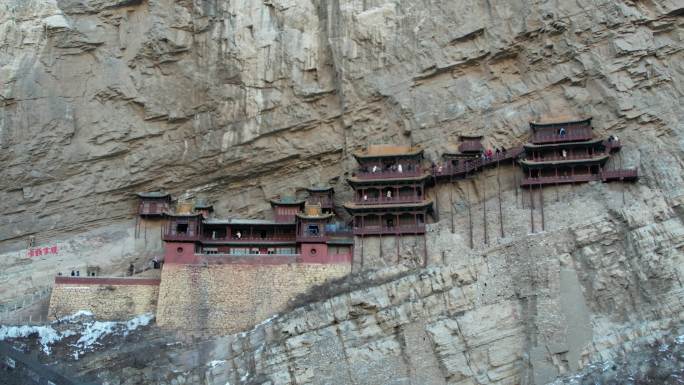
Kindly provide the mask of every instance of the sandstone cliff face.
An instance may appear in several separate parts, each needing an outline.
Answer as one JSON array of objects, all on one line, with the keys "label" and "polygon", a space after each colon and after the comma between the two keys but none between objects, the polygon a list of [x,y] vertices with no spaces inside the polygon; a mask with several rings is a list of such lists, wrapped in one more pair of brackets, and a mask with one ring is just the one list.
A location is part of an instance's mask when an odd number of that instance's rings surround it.
[{"label": "sandstone cliff face", "polygon": [[[598,185],[551,190],[546,197],[547,233],[529,236],[529,196],[515,190],[511,170],[501,171],[506,234],[496,235],[496,173],[431,192],[440,202],[440,219],[429,235],[430,265],[440,266],[368,290],[318,303],[289,315],[266,329],[278,331],[268,338],[259,330],[242,337],[229,337],[218,349],[191,362],[182,354],[173,364],[182,368],[157,372],[159,383],[186,376],[172,370],[205,376],[203,365],[214,359],[230,363],[209,372],[212,383],[330,383],[341,377],[350,383],[541,383],[612,353],[614,345],[665,330],[682,319],[681,293],[684,184],[682,180],[683,108],[682,2],[673,0],[643,1],[349,1],[8,0],[0,4],[0,211],[0,260],[14,269],[2,275],[4,299],[19,294],[6,288],[20,287],[27,292],[49,284],[45,278],[81,260],[124,267],[129,259],[158,248],[133,237],[134,191],[163,188],[175,194],[201,194],[214,201],[219,215],[258,215],[267,208],[266,198],[321,182],[336,186],[340,202],[350,197],[343,177],[355,167],[350,151],[375,142],[422,144],[433,161],[463,133],[485,134],[490,145],[510,145],[525,140],[528,120],[564,114],[593,116],[596,135],[618,134],[626,148],[616,162],[640,168],[640,183],[626,188]],[[39,241],[70,245],[60,260],[28,260],[20,254],[26,236],[34,233]],[[474,251],[469,248],[468,200],[474,213]],[[486,246],[482,230],[484,220],[493,221]],[[539,209],[532,214],[539,230]],[[412,257],[400,261],[414,267]]]}]

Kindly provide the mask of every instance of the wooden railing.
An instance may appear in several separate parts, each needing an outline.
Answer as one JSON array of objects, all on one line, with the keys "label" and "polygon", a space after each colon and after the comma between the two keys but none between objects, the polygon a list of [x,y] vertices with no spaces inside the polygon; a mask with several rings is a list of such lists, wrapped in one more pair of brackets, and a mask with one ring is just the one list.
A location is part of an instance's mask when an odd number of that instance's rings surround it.
[{"label": "wooden railing", "polygon": [[418,166],[414,166],[412,170],[403,169],[402,172],[390,170],[378,171],[374,172],[370,171],[357,172],[354,176],[360,179],[382,179],[403,178],[421,176],[422,174],[422,169]]},{"label": "wooden railing", "polygon": [[499,162],[503,162],[517,158],[524,150],[523,147],[517,147],[506,150],[508,151],[492,155],[492,157],[487,157],[461,161],[457,166],[450,163],[438,165],[432,170],[434,177],[454,176],[458,176],[473,172],[490,165],[494,165]]},{"label": "wooden railing", "polygon": [[370,235],[393,234],[420,234],[425,233],[425,224],[420,224],[418,225],[413,225],[385,226],[375,226],[355,227],[353,231],[355,235]]},{"label": "wooden railing", "polygon": [[535,133],[532,138],[532,142],[535,144],[539,144],[559,142],[564,142],[579,141],[588,140],[592,139],[592,130],[588,128],[575,129],[569,128],[565,134],[563,135],[556,133]]},{"label": "wooden railing", "polygon": [[195,241],[199,240],[199,236],[196,234],[181,233],[169,232],[165,232],[163,236],[163,240],[168,241]]},{"label": "wooden railing", "polygon": [[354,203],[361,205],[389,204],[408,203],[416,203],[424,201],[422,196],[399,196],[387,197],[383,195],[377,197],[369,197],[365,199],[357,196]]},{"label": "wooden railing", "polygon": [[529,177],[523,178],[521,182],[521,186],[532,186],[536,185],[557,184],[596,181],[601,179],[600,175],[596,174],[577,174],[579,175],[561,176],[535,177]]},{"label": "wooden railing", "polygon": [[327,242],[330,238],[326,235],[320,234],[316,235],[310,234],[305,234],[303,235],[297,235],[296,239],[298,243],[299,242],[322,242],[320,243]]},{"label": "wooden railing", "polygon": [[608,181],[624,179],[632,180],[638,178],[638,169],[620,169],[618,170],[608,170],[602,171],[601,176],[604,181]]},{"label": "wooden railing", "polygon": [[219,243],[224,242],[236,242],[247,243],[270,242],[276,242],[289,241],[294,242],[296,239],[296,234],[292,234],[288,235],[285,234],[281,235],[268,235],[264,237],[252,235],[252,236],[247,235],[243,235],[239,238],[235,236],[222,237],[218,237],[204,236],[200,239],[205,242],[215,242]]},{"label": "wooden railing", "polygon": [[565,176],[532,177],[523,178],[520,186],[528,186],[554,184],[575,183],[581,182],[598,181],[633,180],[638,179],[638,171],[635,169],[622,169],[618,170],[604,170],[597,174],[581,174]]},{"label": "wooden railing", "polygon": [[526,159],[527,161],[538,162],[562,161],[575,160],[590,160],[602,157],[608,154],[601,152],[590,154],[568,154],[564,157],[560,155],[534,156]]},{"label": "wooden railing", "polygon": [[309,196],[311,197],[307,198],[307,202],[310,204],[320,204],[322,208],[329,208],[333,206],[333,200],[328,197],[321,197]]},{"label": "wooden railing", "polygon": [[605,147],[607,152],[611,152],[615,151],[620,150],[622,146],[620,141],[612,140],[605,140],[604,139],[603,144]]}]

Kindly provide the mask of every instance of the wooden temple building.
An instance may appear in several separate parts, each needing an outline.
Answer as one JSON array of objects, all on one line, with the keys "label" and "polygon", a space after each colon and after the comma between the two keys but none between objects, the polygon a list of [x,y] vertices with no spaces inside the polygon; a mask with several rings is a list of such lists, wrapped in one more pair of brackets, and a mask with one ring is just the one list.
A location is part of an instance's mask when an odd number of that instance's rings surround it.
[{"label": "wooden temple building", "polygon": [[[259,257],[261,262],[268,263],[269,258],[290,258],[293,262],[324,263],[351,261],[353,243],[351,231],[336,221],[336,215],[330,210],[325,212],[320,203],[308,204],[306,200],[284,197],[270,200],[273,211],[273,219],[244,219],[236,218],[224,219],[212,217],[213,207],[199,200],[194,203],[177,203],[176,210],[167,213],[168,221],[163,234],[165,263],[195,264],[200,263],[221,263],[220,257]],[[332,197],[332,189],[328,189],[325,196]],[[318,197],[312,195],[312,200],[319,202]]]},{"label": "wooden temple building", "polygon": [[530,123],[530,127],[532,132],[530,141],[524,145],[524,153],[518,161],[525,174],[521,182],[523,187],[599,181],[607,182],[616,180],[629,181],[637,180],[638,176],[636,169],[617,169],[607,170],[606,165],[612,154],[621,150],[621,145],[618,138],[612,136],[605,140],[594,138],[591,122],[591,118],[579,120],[558,122]]},{"label": "wooden temple building", "polygon": [[432,211],[433,202],[425,197],[425,189],[432,181],[432,175],[422,167],[423,153],[422,149],[406,146],[370,146],[365,151],[353,153],[359,165],[358,170],[347,180],[354,191],[354,200],[345,204],[345,208],[353,218],[353,231],[355,236],[390,235],[416,235],[425,233],[426,215]]},{"label": "wooden temple building", "polygon": [[134,194],[139,198],[138,215],[143,218],[165,217],[170,209],[171,197],[169,193],[158,192],[142,192]]},{"label": "wooden temple building", "polygon": [[341,223],[335,210],[333,187],[321,186],[307,188],[307,198],[279,197],[270,201],[273,211],[273,219],[215,219],[212,206],[203,201],[176,205],[176,211],[170,208],[171,196],[160,192],[137,194],[140,199],[139,217],[163,217],[168,221],[163,235],[166,262],[197,263],[213,256],[269,257],[286,256],[298,261],[318,263],[352,261],[355,237],[388,236],[416,236],[425,234],[427,215],[432,213],[434,202],[426,197],[426,189],[433,184],[469,176],[489,166],[497,166],[504,161],[517,162],[525,174],[519,185],[527,187],[596,181],[633,181],[638,178],[637,169],[626,169],[609,162],[612,155],[620,151],[621,143],[615,135],[605,139],[594,138],[590,118],[556,122],[532,122],[530,140],[522,146],[499,150],[494,153],[484,147],[481,136],[461,136],[457,152],[443,154],[443,163],[427,168],[423,167],[423,150],[413,146],[374,145],[353,154],[359,167],[347,180],[353,191],[353,199],[343,205],[351,217],[351,228]]}]

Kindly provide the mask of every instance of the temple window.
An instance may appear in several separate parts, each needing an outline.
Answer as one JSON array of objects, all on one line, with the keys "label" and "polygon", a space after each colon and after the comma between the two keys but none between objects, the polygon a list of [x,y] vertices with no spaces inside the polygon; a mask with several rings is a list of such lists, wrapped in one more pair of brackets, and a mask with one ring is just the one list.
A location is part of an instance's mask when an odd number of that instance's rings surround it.
[{"label": "temple window", "polygon": [[188,230],[188,224],[184,223],[178,223],[176,227],[176,232],[179,234],[187,234]]}]

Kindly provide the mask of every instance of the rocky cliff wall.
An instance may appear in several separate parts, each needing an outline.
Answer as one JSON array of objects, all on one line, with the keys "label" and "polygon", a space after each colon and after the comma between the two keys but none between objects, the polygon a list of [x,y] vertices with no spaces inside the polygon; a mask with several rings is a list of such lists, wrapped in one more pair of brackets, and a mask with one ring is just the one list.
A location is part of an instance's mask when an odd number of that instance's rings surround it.
[{"label": "rocky cliff wall", "polygon": [[[139,1],[11,0],[0,5],[0,127],[1,199],[0,247],[9,253],[19,251],[27,234],[53,239],[92,237],[99,231],[132,231],[136,190],[164,188],[175,194],[201,194],[215,201],[218,214],[257,216],[269,207],[265,198],[325,181],[336,187],[338,202],[351,197],[343,177],[355,167],[350,151],[375,142],[422,144],[430,160],[452,146],[458,133],[484,134],[488,145],[509,145],[526,139],[528,120],[559,115],[591,115],[597,135],[618,134],[625,148],[613,166],[638,167],[642,179],[633,186],[592,184],[544,189],[544,233],[541,229],[540,195],[516,189],[512,170],[491,170],[479,178],[435,189],[440,221],[428,229],[429,270],[303,307],[249,333],[209,343],[208,349],[190,348],[145,372],[114,358],[110,376],[171,383],[173,379],[210,378],[210,383],[318,384],[333,376],[356,383],[428,383],[542,383],[633,346],[632,341],[668,330],[682,320],[682,145],[682,62],[682,5],[675,1],[401,1]],[[455,272],[466,281],[451,280],[448,290],[464,291],[460,311],[441,291],[444,271]],[[27,272],[7,278],[8,285],[31,274]],[[513,352],[496,345],[509,337]],[[498,184],[502,184],[501,215],[498,209]],[[353,373],[368,373],[369,382]]]}]

